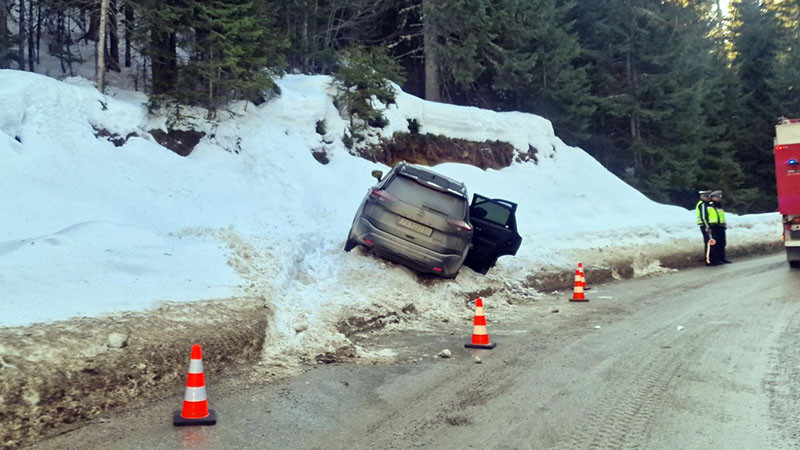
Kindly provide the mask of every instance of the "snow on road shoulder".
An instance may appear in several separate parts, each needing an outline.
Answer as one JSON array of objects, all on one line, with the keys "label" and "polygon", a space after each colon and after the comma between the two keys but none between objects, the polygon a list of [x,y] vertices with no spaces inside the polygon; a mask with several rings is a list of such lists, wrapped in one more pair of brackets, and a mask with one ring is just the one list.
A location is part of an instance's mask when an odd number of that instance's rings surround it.
[{"label": "snow on road shoulder", "polygon": [[157,235],[147,230],[104,222],[89,222],[75,225],[50,235],[0,243],[0,283],[3,287],[3,313],[0,317],[0,326],[20,326],[38,322],[50,322],[71,317],[94,316],[99,312],[108,313],[156,308],[160,301],[186,301],[227,296],[241,282],[228,265],[218,241],[187,235]]}]

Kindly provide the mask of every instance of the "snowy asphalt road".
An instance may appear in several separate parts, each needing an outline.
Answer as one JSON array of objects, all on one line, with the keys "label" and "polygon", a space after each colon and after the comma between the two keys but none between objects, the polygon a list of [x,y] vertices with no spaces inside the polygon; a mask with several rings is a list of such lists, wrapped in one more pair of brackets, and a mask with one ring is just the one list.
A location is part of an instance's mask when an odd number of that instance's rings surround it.
[{"label": "snowy asphalt road", "polygon": [[[425,332],[381,333],[361,342],[368,349],[393,348],[399,353],[394,364],[324,364],[299,376],[277,383],[267,383],[247,374],[224,380],[208,380],[209,400],[220,421],[214,427],[173,428],[170,414],[180,406],[181,395],[123,415],[109,417],[36,446],[41,449],[224,449],[247,448],[287,449],[464,448],[796,448],[800,425],[795,419],[800,413],[800,345],[800,271],[789,269],[782,255],[737,261],[733,264],[595,286],[587,292],[590,303],[567,303],[568,293],[560,293],[492,315],[491,298],[486,299],[489,336],[499,345],[492,351],[463,349],[472,329],[462,323],[443,323]],[[450,360],[435,357],[444,347],[453,351]]]}]

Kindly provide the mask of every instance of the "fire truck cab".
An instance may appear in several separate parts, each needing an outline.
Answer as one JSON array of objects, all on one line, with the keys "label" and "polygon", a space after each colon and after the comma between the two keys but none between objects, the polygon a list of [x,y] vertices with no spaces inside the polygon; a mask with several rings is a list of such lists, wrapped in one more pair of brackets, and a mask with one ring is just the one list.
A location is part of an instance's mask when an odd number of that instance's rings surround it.
[{"label": "fire truck cab", "polygon": [[783,230],[783,239],[789,264],[793,267],[800,267],[800,119],[783,119],[776,127],[776,134],[774,142],[774,151],[779,211],[782,216]]}]

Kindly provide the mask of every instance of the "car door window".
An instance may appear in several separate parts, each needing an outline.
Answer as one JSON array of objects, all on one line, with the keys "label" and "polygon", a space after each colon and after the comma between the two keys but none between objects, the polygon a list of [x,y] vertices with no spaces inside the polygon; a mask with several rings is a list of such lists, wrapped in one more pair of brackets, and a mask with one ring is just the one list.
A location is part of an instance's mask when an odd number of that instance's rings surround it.
[{"label": "car door window", "polygon": [[511,215],[511,210],[498,203],[482,199],[478,199],[473,205],[471,209],[471,217],[486,220],[501,226],[507,227],[509,223],[509,219]]}]

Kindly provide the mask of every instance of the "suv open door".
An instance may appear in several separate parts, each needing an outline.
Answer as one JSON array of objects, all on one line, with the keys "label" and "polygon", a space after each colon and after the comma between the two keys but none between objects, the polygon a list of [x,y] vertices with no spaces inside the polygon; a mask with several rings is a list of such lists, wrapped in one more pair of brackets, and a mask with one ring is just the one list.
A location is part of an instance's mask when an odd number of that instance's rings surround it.
[{"label": "suv open door", "polygon": [[517,204],[502,199],[491,199],[474,193],[470,211],[470,221],[474,230],[472,241],[472,246],[466,258],[464,264],[477,272],[484,274],[494,265],[499,257],[505,255],[515,255],[521,244],[522,238],[518,233],[515,215]]}]

